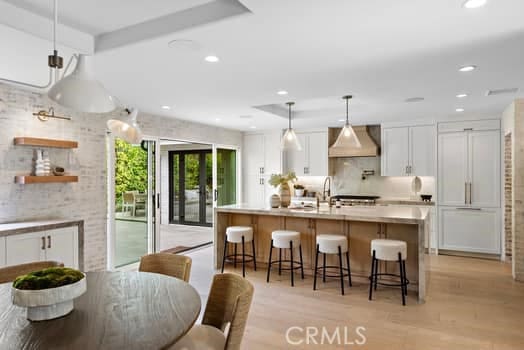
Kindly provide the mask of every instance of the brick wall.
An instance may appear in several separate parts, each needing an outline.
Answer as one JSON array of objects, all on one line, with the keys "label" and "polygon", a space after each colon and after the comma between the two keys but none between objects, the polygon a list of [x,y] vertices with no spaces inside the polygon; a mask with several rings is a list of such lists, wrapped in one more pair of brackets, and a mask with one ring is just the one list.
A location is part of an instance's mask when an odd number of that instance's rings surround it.
[{"label": "brick wall", "polygon": [[[85,270],[97,270],[106,268],[107,234],[106,229],[107,213],[106,206],[100,203],[107,203],[106,136],[106,120],[110,116],[72,112],[51,103],[45,95],[6,85],[0,83],[0,98],[8,108],[0,113],[0,223],[36,219],[63,218],[85,220]],[[14,178],[16,174],[30,173],[33,148],[12,145],[14,136],[27,136],[77,140],[80,148],[72,150],[48,149],[52,163],[64,166],[68,171],[79,175],[79,182],[71,184],[14,185]],[[242,139],[240,132],[169,118],[140,114],[139,122],[146,135],[186,140],[203,141],[210,143],[241,145]],[[57,114],[64,114],[72,117],[73,121],[53,120],[41,122],[31,113],[53,105]],[[125,112],[113,112],[119,115]]]},{"label": "brick wall", "polygon": [[513,194],[514,198],[513,207],[513,215],[514,235],[512,243],[513,267],[513,273],[515,280],[524,281],[524,99],[515,101],[515,124],[513,137],[514,137],[514,156],[513,185]]},{"label": "brick wall", "polygon": [[510,133],[505,135],[504,144],[504,195],[505,200],[504,201],[505,205],[504,210],[504,221],[505,243],[505,247],[506,261],[510,262],[512,254],[512,134]]}]

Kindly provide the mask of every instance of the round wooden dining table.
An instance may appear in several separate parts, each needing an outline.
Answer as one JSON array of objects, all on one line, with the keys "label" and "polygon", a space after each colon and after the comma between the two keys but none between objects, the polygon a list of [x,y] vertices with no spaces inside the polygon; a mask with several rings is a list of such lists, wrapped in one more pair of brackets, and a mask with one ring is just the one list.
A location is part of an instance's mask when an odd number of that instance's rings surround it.
[{"label": "round wooden dining table", "polygon": [[74,301],[74,309],[70,314],[54,320],[31,322],[26,319],[26,309],[11,304],[11,283],[0,284],[0,350],[10,349],[77,349],[81,350],[96,349],[165,349],[177,342],[193,325],[198,317],[201,307],[200,296],[192,286],[180,279],[158,274],[143,272],[87,272],[87,291]]}]

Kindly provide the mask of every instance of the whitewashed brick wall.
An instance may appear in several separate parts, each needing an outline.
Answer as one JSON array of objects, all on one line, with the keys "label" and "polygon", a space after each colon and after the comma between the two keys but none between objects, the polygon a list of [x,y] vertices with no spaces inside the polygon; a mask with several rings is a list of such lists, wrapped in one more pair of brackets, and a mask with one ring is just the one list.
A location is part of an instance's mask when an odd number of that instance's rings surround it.
[{"label": "whitewashed brick wall", "polygon": [[[0,223],[38,219],[61,218],[85,220],[85,270],[98,270],[106,268],[107,236],[106,228],[107,214],[106,205],[101,205],[107,202],[107,188],[106,121],[110,115],[97,115],[73,112],[50,102],[45,95],[3,84],[0,84],[0,98],[7,106],[6,111],[0,111]],[[14,175],[30,173],[33,148],[13,145],[13,138],[17,136],[26,136],[74,140],[79,142],[79,148],[72,150],[49,149],[50,157],[53,164],[64,166],[67,171],[79,175],[79,182],[70,184],[48,184],[18,185],[14,183]],[[145,134],[152,136],[235,145],[241,145],[242,137],[240,132],[169,118],[140,114],[139,121]],[[64,114],[72,117],[73,121],[53,120],[41,122],[31,113],[53,106],[56,114]],[[114,112],[119,115],[125,112]]]}]

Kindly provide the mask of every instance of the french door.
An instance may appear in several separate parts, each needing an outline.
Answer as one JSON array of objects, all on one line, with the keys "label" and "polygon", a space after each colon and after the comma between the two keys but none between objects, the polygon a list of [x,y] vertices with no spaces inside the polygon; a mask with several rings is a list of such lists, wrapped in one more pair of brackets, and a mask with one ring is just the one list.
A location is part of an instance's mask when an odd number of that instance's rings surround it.
[{"label": "french door", "polygon": [[185,150],[183,151],[169,151],[169,158],[170,196],[170,223],[175,224],[207,226],[212,226],[212,188],[213,184],[212,175],[212,150]]}]

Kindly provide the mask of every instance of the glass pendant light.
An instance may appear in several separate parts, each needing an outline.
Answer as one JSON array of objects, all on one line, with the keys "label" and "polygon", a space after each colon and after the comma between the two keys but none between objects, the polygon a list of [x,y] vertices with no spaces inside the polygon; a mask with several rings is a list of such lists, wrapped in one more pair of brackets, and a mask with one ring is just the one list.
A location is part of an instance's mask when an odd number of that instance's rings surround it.
[{"label": "glass pendant light", "polygon": [[282,150],[290,150],[301,151],[302,149],[300,143],[296,134],[292,128],[291,125],[291,108],[294,104],[294,102],[287,102],[289,114],[288,117],[288,123],[289,121],[288,127],[283,136],[281,142],[281,146]]},{"label": "glass pendant light", "polygon": [[351,126],[349,122],[349,101],[352,97],[351,95],[347,95],[342,98],[346,100],[346,122],[338,137],[336,141],[332,147],[337,148],[349,148],[347,147],[356,148],[362,148],[361,144],[355,132]]},{"label": "glass pendant light", "polygon": [[128,116],[118,119],[109,119],[107,122],[107,126],[109,130],[114,136],[122,139],[127,142],[131,144],[138,144],[142,141],[143,135],[137,121],[138,110],[135,107],[131,110],[125,110],[128,112]]}]

